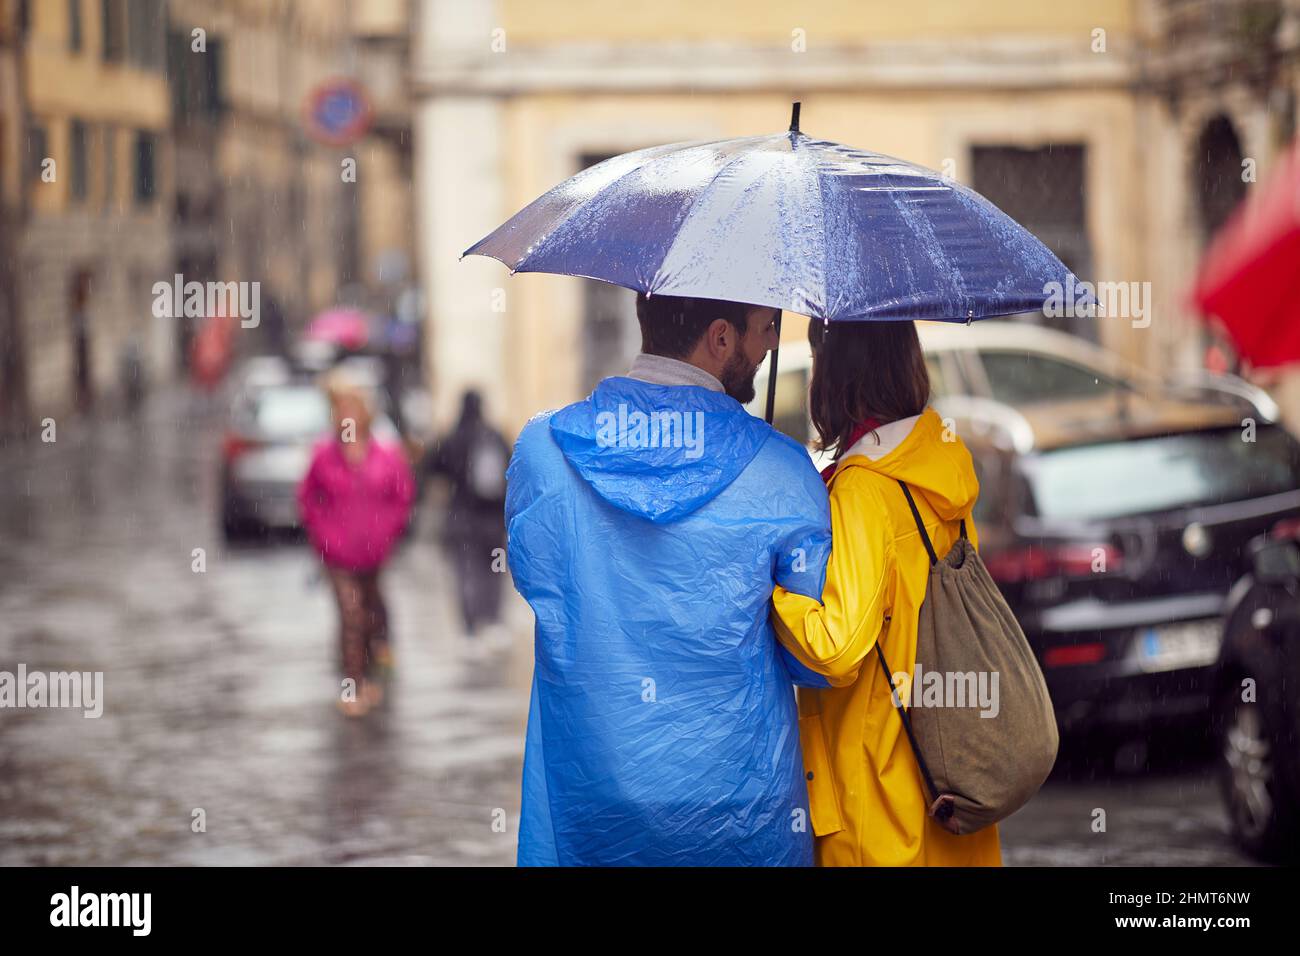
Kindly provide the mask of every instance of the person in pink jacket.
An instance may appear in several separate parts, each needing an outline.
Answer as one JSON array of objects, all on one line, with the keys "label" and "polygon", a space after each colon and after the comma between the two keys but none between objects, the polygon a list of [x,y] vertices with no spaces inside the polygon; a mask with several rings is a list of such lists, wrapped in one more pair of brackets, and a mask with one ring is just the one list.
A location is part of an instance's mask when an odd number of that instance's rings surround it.
[{"label": "person in pink jacket", "polygon": [[409,519],[414,493],[414,480],[403,450],[371,438],[372,407],[366,391],[336,377],[327,383],[336,434],[316,445],[308,472],[298,488],[298,505],[309,539],[321,557],[338,603],[342,667],[346,680],[339,706],[348,716],[361,716],[381,700],[382,691],[371,675],[374,666],[389,663],[387,615],[379,585],[379,573]]}]

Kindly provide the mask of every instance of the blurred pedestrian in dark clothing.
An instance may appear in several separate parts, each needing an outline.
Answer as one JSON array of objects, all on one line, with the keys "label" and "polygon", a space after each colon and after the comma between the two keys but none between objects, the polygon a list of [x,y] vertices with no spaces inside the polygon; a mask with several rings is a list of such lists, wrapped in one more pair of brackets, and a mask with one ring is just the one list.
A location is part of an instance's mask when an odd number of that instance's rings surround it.
[{"label": "blurred pedestrian in dark clothing", "polygon": [[278,299],[267,291],[262,294],[259,324],[266,354],[276,355],[287,360],[290,359],[290,337],[285,313]]},{"label": "blurred pedestrian in dark clothing", "polygon": [[444,543],[458,579],[458,590],[465,631],[470,635],[478,634],[483,627],[495,624],[499,618],[505,542],[504,505],[509,448],[505,439],[484,419],[480,394],[473,389],[464,392],[459,422],[430,455],[429,471],[447,477],[452,491],[444,526]]},{"label": "blurred pedestrian in dark clothing", "polygon": [[406,389],[404,380],[403,357],[390,348],[383,352],[381,358],[383,369],[383,386],[389,415],[400,435],[407,440],[410,436],[403,401]]},{"label": "blurred pedestrian in dark clothing", "polygon": [[133,415],[137,413],[144,399],[145,383],[144,361],[138,337],[132,334],[123,345],[119,353],[119,375],[124,403],[127,411]]}]

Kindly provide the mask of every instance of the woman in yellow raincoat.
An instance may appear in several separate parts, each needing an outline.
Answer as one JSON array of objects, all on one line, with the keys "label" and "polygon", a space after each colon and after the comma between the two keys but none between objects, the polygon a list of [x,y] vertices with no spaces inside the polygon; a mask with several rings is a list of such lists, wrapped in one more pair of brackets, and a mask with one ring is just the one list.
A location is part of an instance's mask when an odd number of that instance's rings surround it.
[{"label": "woman in yellow raincoat", "polygon": [[815,354],[809,408],[823,447],[838,455],[830,481],[833,544],[821,603],[778,587],[773,598],[776,629],[782,644],[804,664],[828,678],[830,689],[799,690],[800,729],[818,866],[1001,865],[997,827],[958,837],[926,814],[928,802],[922,776],[874,649],[879,641],[891,673],[915,673],[918,615],[928,580],[929,560],[898,479],[907,482],[939,557],[952,547],[964,518],[973,544],[979,544],[970,514],[979,490],[969,451],[927,404],[931,386],[914,324],[908,321],[813,323],[808,334]]}]

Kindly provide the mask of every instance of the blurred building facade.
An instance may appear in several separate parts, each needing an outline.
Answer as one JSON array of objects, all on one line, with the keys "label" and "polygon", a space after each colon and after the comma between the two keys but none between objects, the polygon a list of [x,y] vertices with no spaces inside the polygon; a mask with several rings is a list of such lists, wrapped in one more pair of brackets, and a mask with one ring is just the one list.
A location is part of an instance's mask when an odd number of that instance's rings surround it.
[{"label": "blurred building facade", "polygon": [[[129,346],[141,350],[148,379],[162,381],[187,367],[189,341],[202,319],[153,316],[154,282],[190,281],[259,282],[260,326],[241,331],[239,347],[246,351],[280,348],[311,314],[342,300],[386,310],[394,293],[394,271],[409,280],[413,255],[410,112],[407,98],[409,6],[406,0],[354,4],[340,0],[0,0],[0,75],[6,79],[0,94],[0,181],[5,185],[5,240],[18,251],[16,266],[2,276],[13,305],[0,313],[4,379],[0,389],[0,426],[110,404],[119,386],[119,360]],[[338,77],[360,84],[371,106],[370,122],[359,136],[342,145],[314,138],[304,115],[313,92]],[[43,180],[41,163],[53,159],[56,176]]]},{"label": "blurred building facade", "polygon": [[0,423],[26,418],[25,399],[26,395],[25,366],[19,360],[24,351],[18,319],[17,249],[16,240],[25,218],[24,181],[21,165],[22,145],[17,132],[22,114],[21,73],[19,66],[20,35],[16,12],[10,0],[0,0]]},{"label": "blurred building facade", "polygon": [[[1183,299],[1209,241],[1258,181],[1263,183],[1277,157],[1294,143],[1300,87],[1300,0],[1154,0],[1140,5],[1146,56],[1137,76],[1140,130],[1148,153],[1143,185],[1147,258],[1144,265],[1157,292],[1164,291],[1166,307],[1177,318],[1189,318]],[[1201,324],[1164,320],[1158,330],[1160,351],[1150,357],[1192,363],[1201,358],[1207,329]],[[1300,366],[1251,376],[1274,392],[1290,430],[1300,435]]]},{"label": "blurred building facade", "polygon": [[[263,301],[275,301],[290,327],[299,325],[313,313],[346,298],[367,306],[384,293],[380,262],[411,257],[413,232],[409,213],[411,138],[406,92],[408,15],[406,2],[351,4],[338,0],[264,2],[260,0],[172,0],[170,46],[178,168],[176,269],[188,277],[261,280]],[[364,137],[341,147],[314,140],[303,122],[305,106],[320,85],[342,76],[355,80],[368,92],[373,118]],[[284,334],[264,308],[262,336],[273,347]],[[207,55],[193,52],[194,29],[206,30]]]},{"label": "blurred building facade", "polygon": [[173,181],[167,146],[168,109],[163,45],[165,10],[161,0],[132,3],[28,3],[8,1],[3,10],[9,65],[4,121],[4,155],[12,214],[6,214],[6,254],[10,261],[3,298],[9,303],[5,348],[6,412],[43,418],[93,406],[100,393],[115,386],[122,350],[133,342],[142,350],[158,349],[157,327],[151,324],[148,289],[168,268],[168,226]]},{"label": "blurred building facade", "polygon": [[[1146,316],[1057,322],[1155,370],[1200,363],[1204,331],[1184,300],[1206,239],[1249,187],[1244,159],[1261,177],[1291,134],[1296,106],[1296,0],[1105,0],[1081,6],[1014,0],[977,4],[946,0],[904,6],[882,0],[760,0],[707,4],[676,0],[613,9],[595,0],[421,0],[414,57],[420,248],[430,293],[428,354],[437,404],[446,410],[466,384],[484,385],[496,401],[495,411],[514,427],[539,410],[572,401],[603,375],[621,371],[638,344],[630,293],[598,283],[533,274],[508,279],[501,264],[475,257],[457,262],[462,251],[536,196],[593,161],[651,144],[779,131],[787,126],[790,100],[803,100],[802,128],[809,133],[950,171],[1036,233],[1084,280],[1151,284]],[[791,321],[784,329],[788,341],[803,337],[803,323]]]}]

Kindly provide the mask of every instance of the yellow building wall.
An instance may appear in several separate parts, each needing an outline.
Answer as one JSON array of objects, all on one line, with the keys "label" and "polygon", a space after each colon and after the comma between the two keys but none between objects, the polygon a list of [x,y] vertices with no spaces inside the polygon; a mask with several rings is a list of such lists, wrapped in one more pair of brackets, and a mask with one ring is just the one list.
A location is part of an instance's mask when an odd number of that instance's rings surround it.
[{"label": "yellow building wall", "polygon": [[667,0],[612,5],[606,0],[498,0],[500,25],[506,29],[509,43],[538,44],[589,41],[729,41],[789,43],[791,29],[805,29],[809,44],[822,42],[839,44],[879,40],[929,39],[948,31],[968,37],[1045,35],[1078,32],[1086,36],[1097,26],[1124,30],[1132,27],[1135,16],[1134,0],[1096,0],[1086,3],[1065,3],[1058,0],[1000,0],[994,4],[977,0],[927,0],[923,3],[901,3],[894,0]]},{"label": "yellow building wall", "polygon": [[[88,123],[87,158],[88,190],[86,205],[113,213],[136,212],[130,192],[131,155],[130,132],[138,129],[164,133],[170,123],[170,104],[164,72],[143,70],[125,62],[104,63],[101,56],[102,42],[101,4],[83,1],[80,51],[69,50],[70,23],[67,3],[41,2],[31,4],[31,25],[25,59],[25,92],[32,117],[46,129],[49,158],[55,159],[55,182],[35,182],[29,192],[33,214],[50,214],[69,208],[71,176],[71,121],[76,118]],[[105,201],[105,172],[102,168],[104,126],[112,126],[114,163],[111,201]],[[169,183],[168,152],[160,141],[155,160],[158,196],[165,195]],[[141,212],[151,212],[154,202]]]},{"label": "yellow building wall", "polygon": [[101,56],[102,42],[101,3],[83,1],[81,49],[73,53],[67,48],[70,30],[67,3],[44,1],[30,4],[32,19],[26,55],[28,73],[26,90],[32,110],[36,113],[68,114],[92,120],[112,120],[149,129],[160,129],[168,125],[170,108],[164,72],[139,69],[127,62],[104,63]]}]

